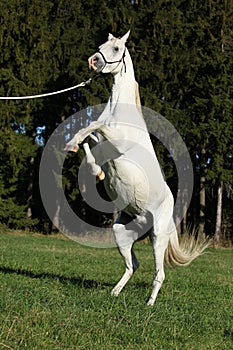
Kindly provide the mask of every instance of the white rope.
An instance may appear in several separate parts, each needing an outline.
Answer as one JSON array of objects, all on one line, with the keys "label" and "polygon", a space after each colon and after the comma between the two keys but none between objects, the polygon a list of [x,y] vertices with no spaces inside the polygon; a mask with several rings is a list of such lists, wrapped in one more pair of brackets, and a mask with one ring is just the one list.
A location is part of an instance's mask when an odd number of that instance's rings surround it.
[{"label": "white rope", "polygon": [[69,91],[75,89],[79,87],[83,87],[88,84],[92,81],[92,78],[89,78],[88,80],[72,87],[57,91],[49,93],[42,94],[29,96],[22,96],[4,97],[0,96],[0,100],[16,100],[31,99],[44,97],[54,95],[63,93],[67,91]]}]

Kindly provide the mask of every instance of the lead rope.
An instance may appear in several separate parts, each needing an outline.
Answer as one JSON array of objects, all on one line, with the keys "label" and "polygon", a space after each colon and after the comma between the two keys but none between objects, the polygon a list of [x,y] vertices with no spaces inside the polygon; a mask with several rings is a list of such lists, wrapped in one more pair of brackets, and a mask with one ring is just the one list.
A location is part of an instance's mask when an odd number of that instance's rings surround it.
[{"label": "lead rope", "polygon": [[89,78],[89,79],[79,84],[72,87],[57,91],[49,93],[41,94],[37,95],[25,96],[18,96],[4,97],[0,96],[0,100],[18,100],[31,99],[45,97],[54,95],[63,93],[80,87],[83,87],[91,83],[92,80],[96,79],[99,74],[98,74],[93,77],[94,78]]}]

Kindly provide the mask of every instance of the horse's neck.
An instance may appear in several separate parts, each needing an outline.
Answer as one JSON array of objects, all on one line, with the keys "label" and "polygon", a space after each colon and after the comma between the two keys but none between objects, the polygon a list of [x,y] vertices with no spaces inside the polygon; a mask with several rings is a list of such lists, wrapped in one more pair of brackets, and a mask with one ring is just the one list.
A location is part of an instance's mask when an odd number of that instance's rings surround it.
[{"label": "horse's neck", "polygon": [[128,50],[126,50],[125,64],[122,67],[121,71],[114,76],[114,82],[112,88],[111,95],[109,101],[111,105],[111,110],[114,110],[115,105],[120,103],[129,104],[136,104],[136,97],[135,92],[136,94],[135,83],[136,85],[135,79],[132,61],[130,56],[128,52]]},{"label": "horse's neck", "polygon": [[103,112],[99,118],[99,120],[103,121],[107,124],[113,122],[134,124],[143,128],[146,129],[145,123],[143,118],[139,104],[140,104],[140,100],[138,90],[138,86],[135,80],[134,71],[132,62],[131,58],[127,49],[126,48],[125,64],[123,64],[120,72],[114,75],[114,80],[112,88],[110,97],[106,106]]}]

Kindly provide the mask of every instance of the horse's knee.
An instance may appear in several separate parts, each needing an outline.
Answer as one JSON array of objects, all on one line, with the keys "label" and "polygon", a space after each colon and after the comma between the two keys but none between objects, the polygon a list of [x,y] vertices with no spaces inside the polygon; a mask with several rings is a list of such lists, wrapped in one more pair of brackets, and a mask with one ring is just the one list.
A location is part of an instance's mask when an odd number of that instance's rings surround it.
[{"label": "horse's knee", "polygon": [[126,267],[126,271],[125,269],[127,276],[128,274],[129,279],[130,278],[133,276],[134,272],[133,266],[129,267]]},{"label": "horse's knee", "polygon": [[153,283],[154,287],[158,282],[161,286],[162,285],[165,279],[165,274],[163,270],[158,270],[155,274],[154,280]]},{"label": "horse's knee", "polygon": [[113,229],[114,233],[118,233],[120,231],[124,229],[124,225],[122,224],[116,223],[113,225]]}]

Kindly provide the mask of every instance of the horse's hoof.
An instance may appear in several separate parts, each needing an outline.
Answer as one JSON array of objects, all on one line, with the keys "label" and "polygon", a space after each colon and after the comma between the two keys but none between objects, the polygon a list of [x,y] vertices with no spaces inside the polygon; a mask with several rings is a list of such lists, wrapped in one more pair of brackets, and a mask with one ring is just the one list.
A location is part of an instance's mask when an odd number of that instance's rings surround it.
[{"label": "horse's hoof", "polygon": [[79,147],[77,146],[73,146],[75,147],[72,147],[71,151],[76,153],[79,149]]},{"label": "horse's hoof", "polygon": [[72,152],[76,153],[79,149],[79,147],[78,146],[74,146],[70,147],[71,146],[66,146],[64,149],[65,151]]},{"label": "horse's hoof", "polygon": [[118,291],[118,290],[114,288],[111,292],[112,297],[113,296],[117,296],[116,297],[119,295],[120,291]]},{"label": "horse's hoof", "polygon": [[147,306],[153,306],[155,301],[156,300],[154,300],[151,298],[150,298],[147,303]]},{"label": "horse's hoof", "polygon": [[105,174],[102,169],[98,175],[97,175],[99,179],[100,181],[101,179],[101,181],[105,179]]}]

